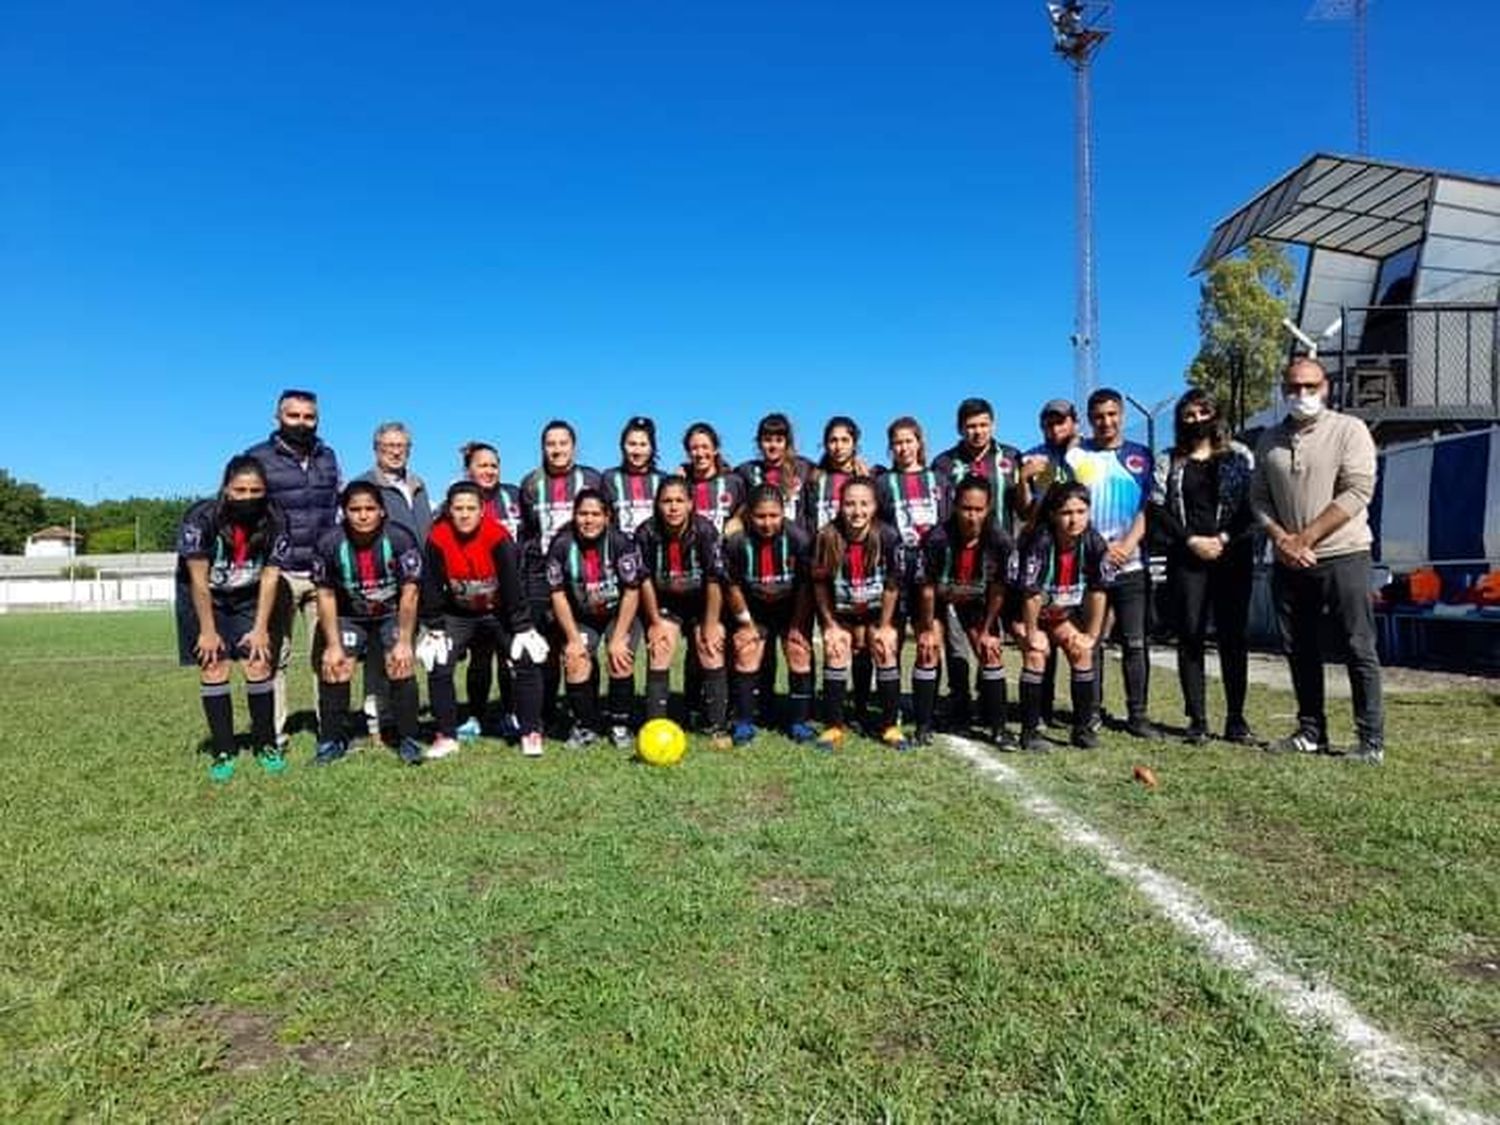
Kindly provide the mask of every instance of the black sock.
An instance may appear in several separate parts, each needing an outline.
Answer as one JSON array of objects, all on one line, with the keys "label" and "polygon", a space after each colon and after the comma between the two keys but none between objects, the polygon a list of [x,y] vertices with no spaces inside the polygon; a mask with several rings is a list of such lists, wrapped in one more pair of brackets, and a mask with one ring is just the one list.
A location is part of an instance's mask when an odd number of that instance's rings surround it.
[{"label": "black sock", "polygon": [[755,678],[755,690],[758,697],[758,715],[764,725],[774,725],[775,713],[775,696],[778,662],[778,654],[774,635],[767,637],[760,669]]},{"label": "black sock", "polygon": [[862,722],[867,714],[871,679],[874,669],[872,655],[867,651],[854,653],[851,670],[853,702],[856,721]]},{"label": "black sock", "polygon": [[936,702],[938,683],[938,668],[926,668],[916,667],[912,673],[912,693],[915,724],[919,730],[929,730],[932,725]]},{"label": "black sock", "polygon": [[1071,696],[1073,712],[1073,724],[1075,729],[1085,729],[1093,724],[1098,714],[1097,678],[1093,669],[1083,670],[1073,669],[1071,676]]},{"label": "black sock", "polygon": [[1044,673],[1027,669],[1021,672],[1019,684],[1023,732],[1031,733],[1039,730],[1043,708]]},{"label": "black sock", "polygon": [[1041,714],[1050,724],[1054,717],[1056,693],[1056,676],[1058,656],[1056,648],[1049,650],[1041,682]]},{"label": "black sock", "polygon": [[511,668],[512,701],[522,736],[541,730],[541,720],[543,689],[543,677],[541,668],[524,657]]},{"label": "black sock", "polygon": [[[491,665],[495,655],[490,650],[471,648],[469,655],[465,676],[469,715],[482,722],[486,711],[491,684]],[[454,692],[456,709],[456,689]]]},{"label": "black sock", "polygon": [[992,735],[997,735],[1004,730],[1007,690],[1004,668],[985,668],[981,670],[980,697],[984,723]]},{"label": "black sock", "polygon": [[228,683],[214,684],[200,684],[200,698],[211,736],[212,751],[215,757],[232,756],[236,751],[231,687]]},{"label": "black sock", "polygon": [[348,713],[351,695],[351,688],[348,682],[334,684],[319,683],[319,736],[322,741],[341,741],[347,737]]},{"label": "black sock", "polygon": [[597,687],[591,679],[580,683],[567,683],[566,694],[575,725],[588,730],[598,730],[598,702]]},{"label": "black sock", "polygon": [[824,667],[825,722],[831,727],[842,727],[845,723],[845,699],[847,695],[849,668]]},{"label": "black sock", "polygon": [[732,678],[732,693],[734,701],[735,722],[742,724],[753,724],[755,717],[755,697],[757,673],[735,672]]},{"label": "black sock", "polygon": [[794,724],[805,724],[810,720],[813,708],[814,680],[812,673],[808,672],[789,672],[789,699],[790,721]]},{"label": "black sock", "polygon": [[896,724],[899,718],[900,700],[900,665],[886,668],[877,668],[876,673],[877,692],[880,709],[880,720],[882,728],[889,727]]},{"label": "black sock", "polygon": [[274,682],[271,678],[262,681],[246,683],[247,700],[250,716],[253,742],[257,749],[275,747],[274,710]]},{"label": "black sock", "polygon": [[967,724],[971,709],[970,680],[970,668],[967,659],[950,655],[947,664],[948,688],[948,718],[951,725],[960,727]]},{"label": "black sock", "polygon": [[621,677],[610,676],[607,693],[608,720],[612,726],[628,726],[632,722],[634,703],[634,677],[629,675]]},{"label": "black sock", "polygon": [[430,702],[438,733],[450,737],[455,736],[457,724],[457,701],[452,667],[451,665],[435,667],[428,677]]},{"label": "black sock", "polygon": [[517,705],[515,698],[514,667],[502,667],[498,677],[499,696],[503,714],[515,714]]},{"label": "black sock", "polygon": [[646,683],[645,714],[648,720],[667,716],[670,692],[670,670],[648,670]]},{"label": "black sock", "polygon": [[722,731],[726,725],[728,706],[728,692],[727,669],[722,667],[703,671],[706,719],[710,731]]},{"label": "black sock", "polygon": [[390,693],[398,734],[403,740],[416,738],[419,728],[419,696],[415,678],[408,677],[401,680],[390,681]]}]

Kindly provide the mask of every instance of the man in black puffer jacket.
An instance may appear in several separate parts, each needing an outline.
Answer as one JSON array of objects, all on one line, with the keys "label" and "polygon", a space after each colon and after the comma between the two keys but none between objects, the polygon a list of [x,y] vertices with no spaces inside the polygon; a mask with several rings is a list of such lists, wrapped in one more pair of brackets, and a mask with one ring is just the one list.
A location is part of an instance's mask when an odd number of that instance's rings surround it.
[{"label": "man in black puffer jacket", "polygon": [[279,396],[276,413],[277,429],[264,441],[245,451],[260,462],[266,474],[268,495],[282,512],[291,549],[282,575],[291,590],[284,619],[278,624],[282,643],[275,683],[275,715],[278,744],[284,744],[287,712],[285,670],[291,661],[293,621],[302,616],[310,639],[316,628],[316,589],[312,580],[313,558],[319,538],[337,525],[340,473],[336,453],[317,437],[318,405],[316,393],[289,388]]}]

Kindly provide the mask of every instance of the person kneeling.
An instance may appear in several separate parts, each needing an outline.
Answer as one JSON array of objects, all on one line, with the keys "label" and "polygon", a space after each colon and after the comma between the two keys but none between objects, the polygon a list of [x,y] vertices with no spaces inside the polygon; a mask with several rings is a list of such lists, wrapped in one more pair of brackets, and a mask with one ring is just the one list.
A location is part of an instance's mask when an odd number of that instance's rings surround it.
[{"label": "person kneeling", "polygon": [[369,482],[355,481],[345,487],[340,498],[344,522],[320,540],[313,562],[313,578],[317,591],[319,634],[314,658],[319,674],[319,743],[313,764],[326,765],[341,759],[348,751],[347,728],[354,663],[379,659],[386,673],[399,739],[397,755],[407,765],[419,765],[424,758],[418,741],[418,695],[414,672],[413,642],[419,607],[422,553],[410,531],[388,522],[380,489]]},{"label": "person kneeling", "polygon": [[1022,541],[1017,583],[1022,601],[1016,630],[1024,655],[1020,689],[1022,712],[1021,748],[1033,752],[1047,750],[1048,742],[1040,735],[1044,677],[1048,656],[1054,647],[1064,655],[1071,668],[1072,744],[1085,749],[1097,746],[1098,710],[1095,657],[1104,620],[1111,569],[1105,540],[1090,524],[1089,492],[1085,485],[1074,482],[1054,485],[1044,498],[1037,528]]},{"label": "person kneeling", "polygon": [[458,749],[458,710],[453,668],[468,652],[478,651],[487,662],[493,654],[508,655],[522,753],[528,757],[541,757],[542,665],[549,646],[534,627],[521,583],[519,551],[513,538],[497,520],[486,518],[481,487],[472,481],[459,481],[449,487],[443,511],[435,522],[426,547],[422,600],[426,631],[416,650],[429,672],[429,690],[437,731],[426,757],[433,759],[444,758]]}]

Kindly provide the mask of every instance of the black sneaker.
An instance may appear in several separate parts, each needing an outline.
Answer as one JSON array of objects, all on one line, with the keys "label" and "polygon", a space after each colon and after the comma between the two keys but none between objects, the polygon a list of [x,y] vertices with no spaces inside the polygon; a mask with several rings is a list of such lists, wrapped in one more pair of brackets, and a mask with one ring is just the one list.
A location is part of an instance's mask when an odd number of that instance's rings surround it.
[{"label": "black sneaker", "polygon": [[914,731],[911,737],[911,743],[915,746],[931,746],[933,739],[933,733],[931,727],[923,726],[919,726]]},{"label": "black sneaker", "polygon": [[420,766],[424,760],[424,752],[419,742],[413,738],[403,738],[398,744],[396,750],[397,757],[405,766]]},{"label": "black sneaker", "polygon": [[1012,752],[1020,749],[1020,742],[1008,728],[1001,727],[992,732],[991,739],[998,749]]},{"label": "black sneaker", "polygon": [[1345,760],[1361,764],[1376,766],[1383,764],[1384,754],[1383,746],[1377,743],[1362,741],[1357,748],[1344,755]]},{"label": "black sneaker", "polygon": [[1287,754],[1319,754],[1326,755],[1331,753],[1331,748],[1327,739],[1303,730],[1299,730],[1288,737],[1269,743],[1265,748],[1268,752]]},{"label": "black sneaker", "polygon": [[1145,715],[1133,715],[1128,718],[1123,727],[1124,732],[1138,739],[1147,740],[1161,740],[1161,731]]},{"label": "black sneaker", "polygon": [[1187,744],[1193,746],[1202,746],[1208,744],[1210,736],[1206,724],[1201,721],[1192,721],[1189,725],[1184,735],[1183,741]]},{"label": "black sneaker", "polygon": [[1098,744],[1098,734],[1087,725],[1081,725],[1074,728],[1071,735],[1071,743],[1075,748],[1089,750],[1097,748]]},{"label": "black sneaker", "polygon": [[1241,746],[1257,745],[1260,741],[1244,719],[1240,718],[1227,720],[1224,730],[1223,737],[1225,741]]},{"label": "black sneaker", "polygon": [[1029,753],[1044,753],[1050,750],[1052,744],[1035,728],[1027,729],[1023,728],[1020,739],[1020,747],[1022,751]]}]

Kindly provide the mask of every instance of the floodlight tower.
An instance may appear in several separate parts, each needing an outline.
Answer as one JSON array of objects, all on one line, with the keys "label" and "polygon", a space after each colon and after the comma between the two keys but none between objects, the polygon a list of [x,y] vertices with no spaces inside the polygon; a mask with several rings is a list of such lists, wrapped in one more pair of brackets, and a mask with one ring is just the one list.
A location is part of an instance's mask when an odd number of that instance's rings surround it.
[{"label": "floodlight tower", "polygon": [[1076,239],[1077,243],[1075,328],[1072,340],[1074,352],[1075,399],[1081,404],[1097,386],[1098,352],[1098,317],[1093,229],[1093,164],[1091,110],[1091,61],[1110,32],[1106,25],[1111,3],[1107,0],[1060,0],[1046,5],[1053,33],[1053,49],[1072,67],[1075,77]]},{"label": "floodlight tower", "polygon": [[1367,82],[1367,21],[1369,0],[1315,0],[1306,17],[1310,20],[1332,21],[1353,20],[1353,74],[1354,78],[1357,140],[1357,155],[1369,155],[1369,132]]}]

